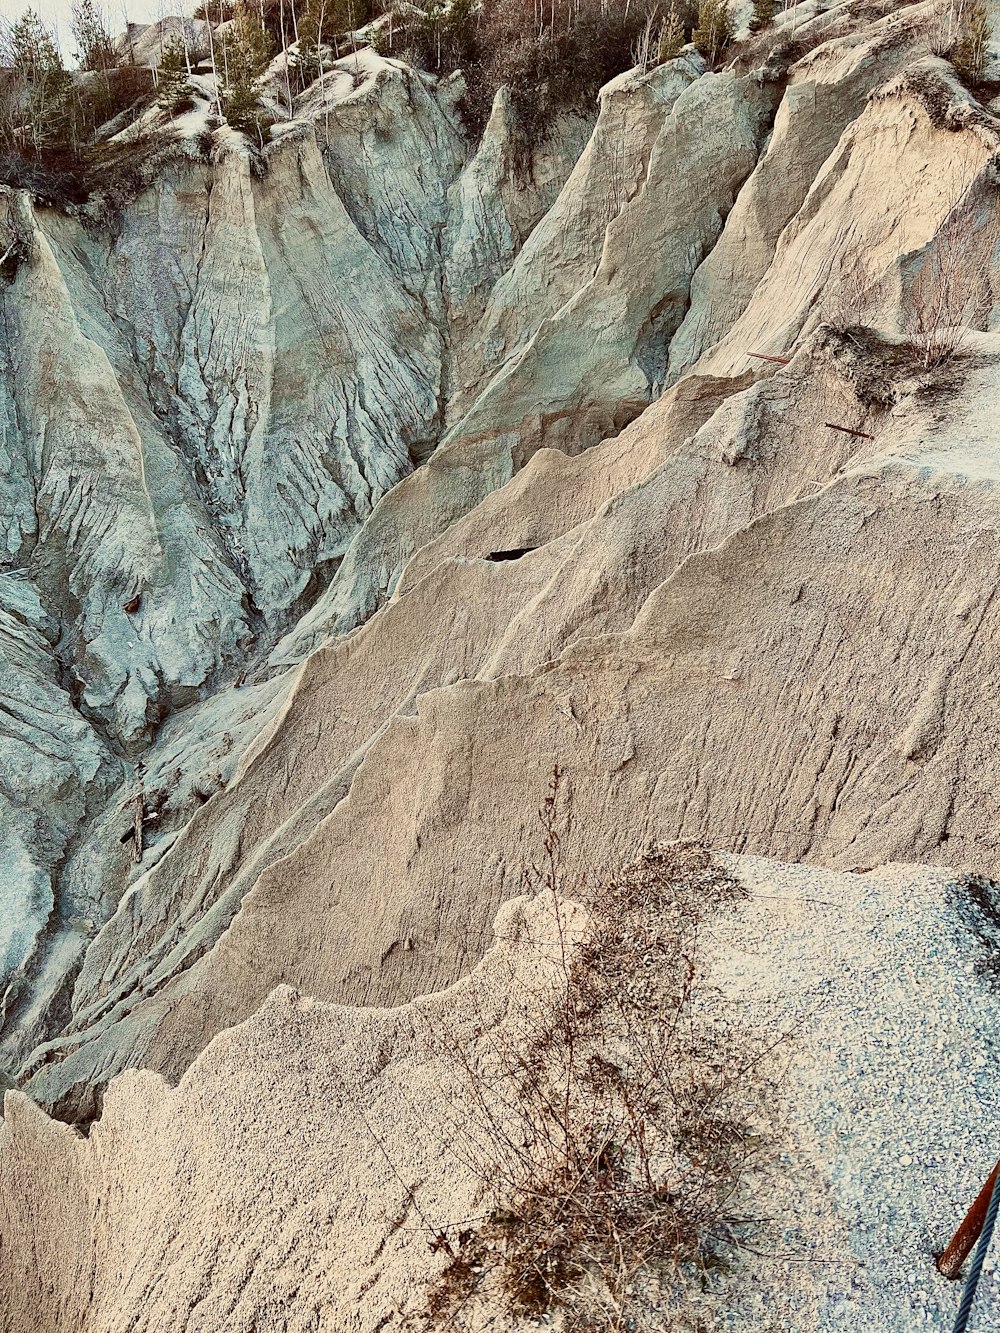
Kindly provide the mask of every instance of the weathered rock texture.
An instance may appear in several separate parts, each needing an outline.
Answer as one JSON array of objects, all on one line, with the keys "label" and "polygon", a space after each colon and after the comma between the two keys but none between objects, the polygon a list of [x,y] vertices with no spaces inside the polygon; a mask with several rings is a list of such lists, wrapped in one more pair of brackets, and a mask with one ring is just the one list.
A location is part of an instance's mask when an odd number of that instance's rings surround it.
[{"label": "weathered rock texture", "polygon": [[[46,1116],[20,1092],[8,1092],[0,1141],[1,1280],[7,1328],[119,1333],[180,1327],[209,1330],[376,1330],[423,1311],[451,1256],[433,1238],[474,1234],[485,1186],[452,1137],[473,1070],[488,1098],[492,1080],[507,1078],[503,1043],[527,1032],[516,996],[528,997],[533,1020],[557,1005],[564,981],[546,899],[508,903],[498,923],[498,941],[474,975],[443,994],[392,1010],[328,1006],[281,987],[249,1021],[215,1038],[174,1089],[147,1071],[116,1078],[88,1138]],[[797,1329],[833,1328],[904,1333],[924,1320],[945,1321],[955,1288],[934,1274],[930,1254],[992,1160],[996,1119],[988,1065],[998,1004],[976,968],[985,960],[972,901],[943,874],[902,867],[862,877],[733,857],[729,867],[751,892],[748,902],[714,920],[705,984],[718,989],[724,1023],[744,1014],[760,1047],[774,1043],[783,1074],[763,1120],[752,1184],[772,1221],[758,1224],[752,1251],[700,1296],[697,1313],[748,1329],[783,1319]],[[928,1018],[920,1029],[905,1008],[917,975]],[[448,1328],[477,1328],[475,1305],[463,1304]],[[919,1143],[918,1161],[898,1161],[898,1143]],[[492,1310],[493,1327],[519,1327],[500,1308]],[[576,917],[570,917],[562,936],[572,952]],[[982,1293],[987,1312],[995,1274]]]},{"label": "weathered rock texture", "polygon": [[[44,1296],[52,1329],[136,1327],[98,1202],[146,1171],[179,1211],[194,1206],[170,1176],[196,1129],[166,1106],[283,1097],[259,1133],[292,1121],[300,1086],[250,1062],[242,1094],[224,1061],[263,1024],[286,1054],[304,1010],[281,986],[332,1005],[401,1006],[454,983],[478,963],[538,844],[535,812],[554,762],[564,766],[576,813],[573,870],[611,868],[648,838],[700,837],[718,846],[847,870],[901,860],[993,870],[997,860],[997,768],[993,748],[998,506],[997,172],[1000,124],[928,50],[929,5],[866,17],[842,4],[794,12],[797,63],[764,52],[712,73],[693,54],[609,85],[595,117],[564,116],[524,177],[515,165],[510,100],[501,92],[482,143],[472,152],[455,111],[460,89],[369,54],[341,63],[306,93],[261,162],[224,134],[209,152],[180,137],[141,195],[96,222],[0,196],[0,359],[0,876],[4,1078],[50,1111],[82,1123],[100,1115],[105,1087],[123,1071],[86,1145],[15,1095],[8,1141],[18,1165],[0,1223],[1,1278],[32,1303],[6,1235],[35,1235],[19,1210],[32,1189],[82,1240]],[[322,1012],[330,1041],[389,1042],[406,1019]],[[220,1297],[205,1274],[164,1290],[159,1328]],[[129,1166],[144,1115],[173,1125],[159,1165]],[[166,1223],[147,1261],[171,1273],[192,1264]],[[146,819],[141,865],[128,838],[140,790]],[[87,1324],[84,1272],[104,1290]],[[116,1133],[122,1165],[93,1165]],[[190,1327],[223,1328],[216,1304]],[[40,1183],[33,1139],[51,1144]]]}]

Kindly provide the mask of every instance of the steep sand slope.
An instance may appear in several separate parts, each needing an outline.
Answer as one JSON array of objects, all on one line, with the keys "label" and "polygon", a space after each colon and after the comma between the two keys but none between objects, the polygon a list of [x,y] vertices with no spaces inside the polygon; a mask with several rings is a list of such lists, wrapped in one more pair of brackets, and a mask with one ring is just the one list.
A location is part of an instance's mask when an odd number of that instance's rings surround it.
[{"label": "steep sand slope", "polygon": [[[909,855],[990,866],[995,853],[982,729],[992,587],[995,428],[983,421],[975,470],[960,427],[952,444],[932,430],[935,411],[961,422],[964,403],[988,399],[997,373],[993,337],[982,337],[961,368],[961,386],[915,375],[911,356],[893,342],[856,343],[829,332],[806,346],[786,370],[733,394],[687,439],[698,413],[718,404],[717,381],[688,381],[618,440],[577,460],[606,476],[605,458],[632,459],[650,472],[571,531],[513,562],[446,558],[355,636],[311,659],[277,722],[156,867],[138,881],[85,957],[68,1030],[25,1066],[37,1096],[85,1115],[97,1078],[138,1061],[177,1075],[213,1032],[250,1014],[272,986],[286,981],[324,997],[367,1003],[391,1002],[449,982],[482,950],[493,911],[516,887],[532,828],[533,792],[555,758],[572,759],[587,815],[587,862],[603,865],[638,828],[717,837],[731,845],[850,866]],[[528,517],[546,494],[520,484],[515,508]],[[503,492],[485,506],[488,535],[494,532]],[[473,848],[486,828],[492,853],[487,868]],[[850,422],[857,436],[827,429],[825,421]]]},{"label": "steep sand slope", "polygon": [[[256,711],[259,729],[280,688],[253,692],[234,705],[227,691],[315,599],[377,499],[424,458],[441,435],[450,361],[490,287],[563,185],[590,131],[586,116],[563,117],[531,163],[534,179],[520,186],[511,164],[513,127],[502,103],[476,154],[459,131],[452,87],[370,53],[348,73],[340,65],[302,99],[297,120],[279,127],[263,173],[237,139],[220,135],[209,153],[198,138],[165,142],[137,198],[109,177],[110,202],[70,217],[8,190],[0,190],[0,461],[0,562],[4,609],[18,622],[5,637],[5,660],[31,662],[0,718],[0,790],[9,813],[1,856],[21,870],[6,895],[18,917],[4,943],[3,984],[25,967],[5,996],[5,1047],[33,1042],[48,1009],[65,1007],[67,977],[93,925],[105,922],[129,880],[132,848],[120,849],[122,802],[143,780],[161,806],[156,832],[173,835],[215,789],[248,739],[245,712]],[[44,779],[47,801],[41,818],[33,794]],[[494,207],[473,210],[489,184]],[[39,756],[36,774],[26,774],[27,754]],[[460,270],[469,290],[452,297]],[[95,821],[113,786],[124,787]]]},{"label": "steep sand slope", "polygon": [[[564,117],[525,180],[513,168],[511,108],[501,94],[479,151],[465,169],[453,88],[368,53],[355,71],[342,63],[302,98],[299,120],[282,128],[263,178],[232,148],[209,162],[183,144],[107,233],[5,194],[3,229],[18,241],[21,264],[2,288],[5,377],[0,396],[9,466],[0,493],[9,564],[38,594],[56,703],[92,728],[50,830],[34,847],[30,793],[9,770],[14,858],[30,858],[32,887],[19,897],[35,926],[16,935],[31,986],[46,992],[24,1011],[25,987],[8,994],[10,1065],[70,1006],[70,975],[86,940],[69,921],[105,922],[134,876],[118,808],[142,778],[128,771],[114,804],[94,823],[102,783],[79,795],[100,753],[103,783],[122,781],[117,756],[142,760],[166,836],[174,837],[234,770],[256,709],[261,729],[281,725],[293,680],[235,703],[223,687],[294,624],[270,660],[277,670],[321,646],[332,628],[364,620],[394,586],[410,588],[445,555],[508,551],[561,537],[644,474],[698,426],[751,368],[741,352],[714,389],[701,379],[683,388],[678,417],[650,447],[671,334],[686,313],[718,330],[733,320],[727,279],[688,288],[702,255],[741,251],[753,210],[801,229],[801,198],[824,150],[876,80],[903,68],[926,37],[923,5],[841,35],[851,16],[841,4],[803,27],[831,40],[782,75],[702,74],[692,56],[618,79],[604,93],[596,128],[575,170],[587,123]],[[374,654],[397,681],[381,703],[292,785],[275,816],[215,844],[196,917],[222,899],[245,851],[262,867],[297,843],[343,792],[351,759],[416,691],[481,673],[529,669],[584,633],[621,628],[680,555],[731,531],[722,503],[704,531],[624,568],[625,598],[610,549],[600,574],[575,580],[572,610],[550,612],[578,561],[567,546],[495,578],[504,586],[502,614],[481,613],[488,639],[454,628],[444,592],[438,634],[457,642],[429,671],[382,646]],[[909,88],[865,110],[851,179],[876,180],[887,170],[888,141],[913,115],[912,152],[892,164],[930,232],[968,182],[933,192],[919,155],[981,163],[990,135],[981,123],[956,132],[936,125]],[[610,439],[592,468],[569,461],[645,409],[650,428],[620,446]],[[3,735],[49,754],[45,729],[0,720]],[[792,112],[818,86],[832,109],[817,140],[816,118]],[[738,509],[737,523],[795,494],[781,485]],[[127,963],[169,919],[160,912],[136,925]],[[109,981],[101,943],[73,1007],[87,1006],[92,976]],[[262,845],[324,787],[327,794],[273,848]],[[208,948],[233,913],[226,905],[195,945]],[[439,440],[448,418],[447,439],[406,486],[394,486]],[[543,460],[503,496],[502,487],[541,447]],[[856,198],[836,196],[823,235]],[[178,709],[161,746],[149,744]]]}]

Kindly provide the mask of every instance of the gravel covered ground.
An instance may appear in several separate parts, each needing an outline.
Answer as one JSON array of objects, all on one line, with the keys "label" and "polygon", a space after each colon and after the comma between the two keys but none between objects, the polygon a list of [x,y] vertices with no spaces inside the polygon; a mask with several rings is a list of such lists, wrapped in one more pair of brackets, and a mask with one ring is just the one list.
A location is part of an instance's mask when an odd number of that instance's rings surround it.
[{"label": "gravel covered ground", "polygon": [[[854,875],[781,865],[755,858],[723,858],[754,895],[751,902],[712,924],[714,972],[735,1018],[764,1033],[796,1030],[779,1047],[775,1148],[751,1185],[755,1206],[770,1220],[746,1239],[757,1253],[746,1254],[733,1280],[704,1298],[711,1327],[884,1333],[951,1328],[962,1287],[939,1277],[933,1263],[1000,1154],[1000,889],[983,881],[959,884],[951,873],[898,865]],[[1000,1332],[999,1248],[993,1244],[969,1328],[976,1333]],[[746,1283],[747,1268],[759,1270],[757,1281]]]}]

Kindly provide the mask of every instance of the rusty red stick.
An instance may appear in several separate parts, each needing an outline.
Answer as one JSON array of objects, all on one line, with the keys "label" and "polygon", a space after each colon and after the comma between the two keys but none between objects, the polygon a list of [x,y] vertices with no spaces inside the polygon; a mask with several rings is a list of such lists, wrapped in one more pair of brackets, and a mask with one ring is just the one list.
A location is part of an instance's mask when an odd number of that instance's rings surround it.
[{"label": "rusty red stick", "polygon": [[938,1271],[947,1278],[956,1279],[964,1262],[978,1240],[983,1228],[989,1204],[1000,1167],[999,1160],[946,1248],[936,1260]]},{"label": "rusty red stick", "polygon": [[746,356],[784,365],[790,364],[790,358],[776,356],[751,352]]},{"label": "rusty red stick", "polygon": [[824,423],[825,427],[831,429],[857,437],[871,440],[874,438],[872,435],[856,430],[831,423]]}]

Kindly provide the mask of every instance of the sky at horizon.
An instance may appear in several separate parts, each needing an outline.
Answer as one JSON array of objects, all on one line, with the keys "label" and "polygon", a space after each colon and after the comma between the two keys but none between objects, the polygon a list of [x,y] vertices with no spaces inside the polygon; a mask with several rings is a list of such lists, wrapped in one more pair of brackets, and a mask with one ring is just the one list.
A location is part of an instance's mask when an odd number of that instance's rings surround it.
[{"label": "sky at horizon", "polygon": [[[198,0],[187,0],[186,4],[178,0],[102,0],[101,7],[109,30],[114,33],[125,30],[126,16],[131,22],[148,23],[160,17],[185,12],[190,14]],[[71,0],[0,0],[0,18],[16,21],[26,9],[34,8],[46,23],[56,30],[64,59],[72,58],[73,40],[70,28]]]}]

